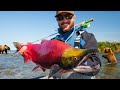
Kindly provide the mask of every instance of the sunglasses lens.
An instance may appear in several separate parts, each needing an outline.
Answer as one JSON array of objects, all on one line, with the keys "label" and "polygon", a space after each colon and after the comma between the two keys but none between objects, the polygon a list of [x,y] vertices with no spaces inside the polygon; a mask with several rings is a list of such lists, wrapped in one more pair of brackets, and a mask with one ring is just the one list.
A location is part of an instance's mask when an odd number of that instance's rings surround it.
[{"label": "sunglasses lens", "polygon": [[66,14],[65,17],[67,19],[72,19],[73,15],[71,14]]},{"label": "sunglasses lens", "polygon": [[65,18],[61,15],[60,15],[56,17],[58,21],[60,21],[64,19]]},{"label": "sunglasses lens", "polygon": [[72,19],[73,15],[74,14],[64,14],[66,15],[62,15],[56,16],[57,20],[60,21],[64,19],[64,17],[67,19]]}]

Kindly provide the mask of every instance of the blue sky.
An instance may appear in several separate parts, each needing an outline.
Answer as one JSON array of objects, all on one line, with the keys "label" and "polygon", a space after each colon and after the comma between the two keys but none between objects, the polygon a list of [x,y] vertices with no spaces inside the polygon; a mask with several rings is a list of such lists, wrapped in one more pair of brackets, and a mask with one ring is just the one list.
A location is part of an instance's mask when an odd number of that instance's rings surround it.
[{"label": "blue sky", "polygon": [[[55,11],[0,11],[0,44],[6,44],[10,46],[12,50],[16,50],[15,49],[12,42],[16,42],[14,41],[25,43],[29,42],[33,42],[37,40],[39,40],[45,37],[57,32],[58,25],[55,18],[54,19],[55,13]],[[91,18],[94,18],[95,21],[91,23],[91,25],[88,29],[87,27],[87,31],[93,33],[98,41],[120,41],[120,11],[77,11],[75,12],[76,18],[75,23],[79,23],[85,20],[87,20]],[[45,39],[48,39],[53,38],[51,37],[47,38]]]}]

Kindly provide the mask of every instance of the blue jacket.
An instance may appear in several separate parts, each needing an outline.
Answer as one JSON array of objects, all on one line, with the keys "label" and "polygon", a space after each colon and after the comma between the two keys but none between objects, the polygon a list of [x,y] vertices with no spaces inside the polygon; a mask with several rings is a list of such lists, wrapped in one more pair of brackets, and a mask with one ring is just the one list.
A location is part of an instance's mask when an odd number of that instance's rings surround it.
[{"label": "blue jacket", "polygon": [[55,39],[63,41],[70,45],[74,47],[75,46],[74,43],[77,36],[77,34],[80,30],[81,34],[82,32],[79,45],[79,48],[92,48],[97,49],[98,48],[97,45],[97,41],[92,33],[88,33],[85,28],[81,27],[73,27],[72,29],[65,33],[63,32],[62,31],[59,27],[58,30],[59,35],[58,35],[52,39]]},{"label": "blue jacket", "polygon": [[[57,39],[65,42],[70,45],[74,47],[74,42],[77,36],[76,33],[79,31],[83,32],[86,31],[85,28],[81,28],[81,29],[77,27],[73,27],[72,29],[65,33],[63,32],[62,31],[59,27],[58,30],[59,35],[58,35],[52,39]],[[81,38],[80,40],[80,44],[79,48],[81,48],[85,45],[85,41]]]}]

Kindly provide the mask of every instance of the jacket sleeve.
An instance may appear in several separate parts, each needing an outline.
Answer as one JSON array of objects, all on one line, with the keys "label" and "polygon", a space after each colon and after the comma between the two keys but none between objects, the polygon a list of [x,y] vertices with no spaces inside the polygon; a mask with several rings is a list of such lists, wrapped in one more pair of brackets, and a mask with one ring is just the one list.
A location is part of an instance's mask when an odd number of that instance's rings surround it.
[{"label": "jacket sleeve", "polygon": [[[86,65],[91,67],[92,68],[92,72],[86,73],[86,74],[90,75],[94,75],[98,74],[101,66],[101,61],[99,57],[99,53],[97,52],[98,53],[94,53],[89,55],[87,60],[85,61],[87,62]],[[86,42],[84,46],[82,47],[85,49],[97,49],[98,51],[97,41],[95,37],[92,33],[91,33],[86,32],[82,33],[82,39]]]},{"label": "jacket sleeve", "polygon": [[96,38],[95,38],[94,34],[86,32],[85,31],[82,35],[82,39],[87,43],[83,46],[83,48],[90,49],[98,49],[97,42]]}]

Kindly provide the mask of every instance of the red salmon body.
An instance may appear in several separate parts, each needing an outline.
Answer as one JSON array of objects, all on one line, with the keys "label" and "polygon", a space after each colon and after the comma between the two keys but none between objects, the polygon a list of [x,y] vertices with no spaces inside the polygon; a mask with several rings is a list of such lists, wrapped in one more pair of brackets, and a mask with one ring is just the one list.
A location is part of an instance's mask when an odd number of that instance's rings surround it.
[{"label": "red salmon body", "polygon": [[71,48],[71,46],[69,45],[64,43],[64,42],[56,40],[46,40],[42,42],[40,43],[42,44],[32,44],[30,43],[26,45],[27,47],[28,48],[24,51],[23,55],[25,63],[26,62],[30,60],[31,61],[32,61],[37,64],[43,66],[41,67],[49,68],[53,65],[59,63],[59,62],[61,58],[61,56],[66,49]]}]

